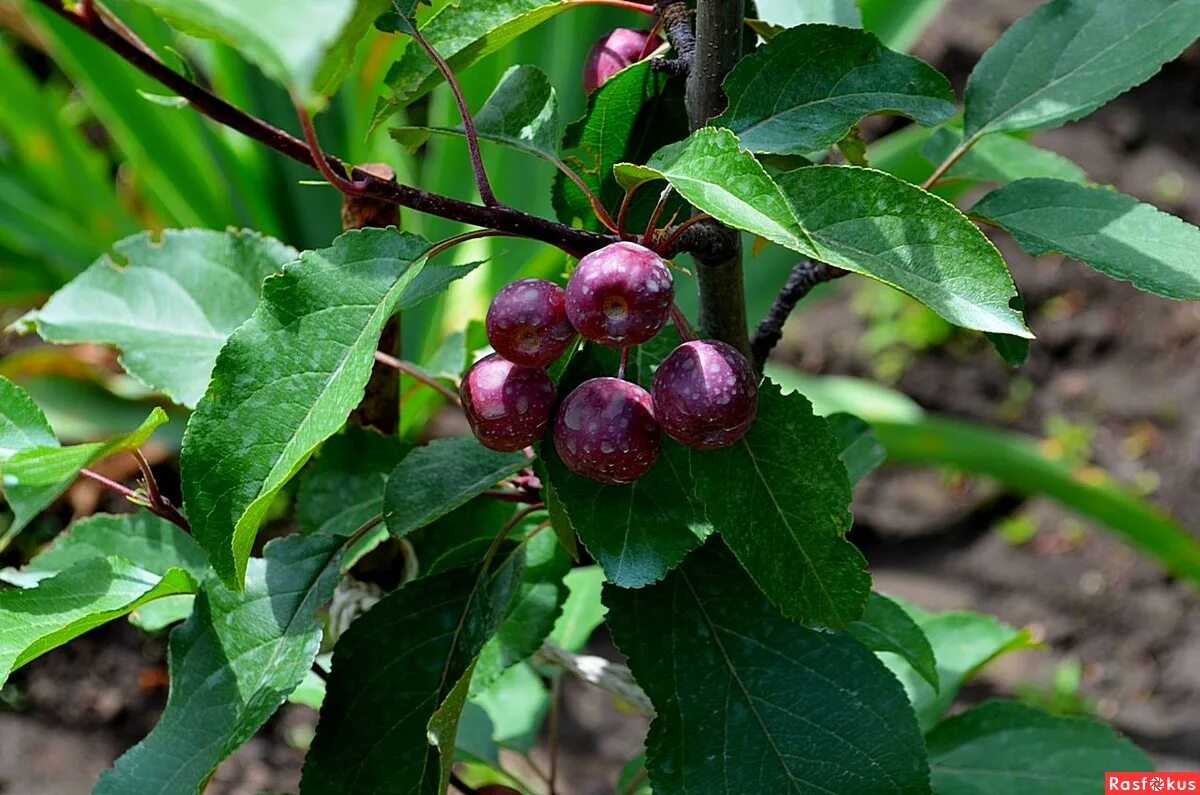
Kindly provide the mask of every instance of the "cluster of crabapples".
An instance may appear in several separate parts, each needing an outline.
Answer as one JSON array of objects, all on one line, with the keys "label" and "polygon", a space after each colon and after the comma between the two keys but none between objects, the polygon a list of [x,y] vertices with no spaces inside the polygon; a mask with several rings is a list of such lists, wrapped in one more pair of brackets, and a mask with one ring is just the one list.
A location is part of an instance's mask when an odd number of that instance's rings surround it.
[{"label": "cluster of crabapples", "polygon": [[609,484],[628,484],[642,477],[653,466],[662,446],[662,433],[691,448],[705,450],[728,446],[739,440],[753,423],[757,405],[757,377],[749,361],[732,347],[717,340],[691,340],[680,345],[659,364],[649,392],[622,376],[593,378],[579,385],[559,403],[554,383],[545,369],[570,347],[578,334],[593,343],[624,349],[650,341],[664,326],[672,314],[674,294],[673,278],[664,261],[653,251],[631,242],[617,242],[581,258],[564,289],[543,279],[522,279],[506,286],[495,296],[487,314],[485,331],[495,352],[479,360],[466,373],[460,387],[464,411],[476,437],[488,448],[503,451],[521,450],[539,440],[553,420],[552,442],[561,460],[575,473]]}]

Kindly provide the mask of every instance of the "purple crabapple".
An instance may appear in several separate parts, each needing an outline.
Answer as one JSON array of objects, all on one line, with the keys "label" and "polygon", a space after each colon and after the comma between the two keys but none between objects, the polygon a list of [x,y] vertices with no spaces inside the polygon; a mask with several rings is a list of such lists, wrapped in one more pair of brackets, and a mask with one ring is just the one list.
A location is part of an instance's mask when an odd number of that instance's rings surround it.
[{"label": "purple crabapple", "polygon": [[555,449],[566,466],[575,473],[606,484],[627,484],[638,480],[652,467],[661,449],[661,429],[654,416],[652,399],[649,393],[636,384],[618,378],[602,377],[586,381],[569,394],[562,404],[555,420],[553,437]]},{"label": "purple crabapple", "polygon": [[575,339],[576,333],[567,316],[565,306],[565,291],[557,285],[544,279],[525,278],[505,286],[493,298],[486,317],[486,330],[488,339],[495,351],[513,363],[523,367],[538,368],[545,367],[560,357]]},{"label": "purple crabapple", "polygon": [[591,93],[610,79],[614,74],[640,60],[650,38],[649,32],[627,28],[616,28],[598,40],[589,51],[584,68],[583,78],[586,92]]},{"label": "purple crabapple", "polygon": [[653,378],[652,391],[655,415],[667,434],[677,441],[694,449],[715,449],[731,445],[743,437],[753,423],[757,407],[757,377],[749,361],[728,344],[713,339],[684,342],[662,361]]},{"label": "purple crabapple", "polygon": [[571,275],[565,292],[566,310],[571,323],[587,340],[615,347],[626,347],[643,343],[654,337],[662,328],[669,318],[674,296],[673,278],[663,259],[649,249],[631,242],[617,242],[584,256]]},{"label": "purple crabapple", "polygon": [[489,449],[507,452],[523,449],[541,438],[552,417],[556,401],[556,390],[545,370],[521,367],[496,354],[491,354],[477,361],[464,376],[460,391],[465,415],[477,439]]}]

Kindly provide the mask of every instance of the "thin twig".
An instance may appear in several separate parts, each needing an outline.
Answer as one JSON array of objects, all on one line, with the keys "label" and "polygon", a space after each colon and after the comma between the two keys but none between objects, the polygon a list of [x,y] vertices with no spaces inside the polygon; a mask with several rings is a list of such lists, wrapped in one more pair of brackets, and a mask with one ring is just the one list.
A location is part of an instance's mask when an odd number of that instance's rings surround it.
[{"label": "thin twig", "polygon": [[463,795],[478,795],[478,790],[465,783],[456,773],[451,772],[450,777],[450,784],[458,790]]},{"label": "thin twig", "polygon": [[460,408],[462,407],[461,399],[454,391],[414,366],[398,358],[381,351],[376,351],[374,357],[376,361],[391,367],[411,377],[438,392],[449,401]]},{"label": "thin twig", "polygon": [[940,180],[970,149],[978,139],[977,137],[965,138],[936,168],[920,187],[924,190],[929,190],[937,184]]},{"label": "thin twig", "polygon": [[521,491],[497,489],[483,491],[482,496],[503,501],[527,504],[539,504],[542,502],[541,498]]},{"label": "thin twig", "polygon": [[677,245],[681,237],[689,228],[698,223],[708,220],[713,220],[712,217],[704,213],[699,213],[686,221],[674,227],[667,238],[658,248],[658,253],[664,256],[670,256],[675,245]]},{"label": "thin twig", "polygon": [[360,196],[364,194],[368,184],[366,180],[350,180],[343,176],[336,173],[330,165],[320,146],[310,114],[298,103],[296,108],[302,131],[313,161],[318,170],[327,181],[342,193],[348,196]]},{"label": "thin twig", "polygon": [[618,237],[624,238],[626,231],[626,219],[633,199],[637,191],[647,182],[638,182],[631,188],[626,191],[619,209],[617,219],[617,231]]},{"label": "thin twig", "polygon": [[164,503],[164,499],[151,468],[149,463],[140,449],[135,449],[131,453],[137,464],[142,475],[147,497],[153,505],[160,506]]},{"label": "thin twig", "polygon": [[765,318],[760,323],[751,342],[752,361],[757,371],[761,372],[767,358],[782,337],[784,325],[797,304],[817,285],[845,275],[847,271],[822,263],[803,259],[794,266]]},{"label": "thin twig", "polygon": [[585,5],[604,6],[633,11],[649,15],[654,15],[656,10],[652,6],[626,0],[573,0],[572,5],[585,6]]},{"label": "thin twig", "polygon": [[650,247],[655,235],[657,224],[669,198],[673,192],[673,186],[668,184],[661,193],[658,201],[650,217],[643,235],[642,241],[642,245],[646,247]]},{"label": "thin twig", "polygon": [[477,132],[473,118],[460,85],[453,71],[440,53],[424,36],[414,24],[408,24],[405,31],[420,45],[442,74],[454,97],[463,125],[476,184],[483,204],[488,207],[494,207],[500,204],[493,191],[482,160]]},{"label": "thin twig", "polygon": [[547,733],[549,737],[549,768],[547,778],[547,782],[549,790],[548,795],[556,795],[556,785],[560,739],[560,721],[562,705],[562,687],[563,677],[559,676],[552,680],[550,696],[550,709],[547,722]]},{"label": "thin twig", "polygon": [[[90,24],[78,14],[64,7],[59,0],[36,0],[40,4],[100,42],[137,69],[188,101],[191,107],[216,122],[239,132],[310,168],[318,168],[306,142],[237,108],[163,64],[156,56],[123,36],[109,25]],[[487,207],[428,192],[390,180],[382,179],[353,168],[349,173],[352,180],[364,180],[367,195],[418,211],[474,226],[500,230],[553,245],[576,257],[610,244],[616,238],[575,228],[504,206]],[[326,165],[346,173],[346,166],[334,156],[325,155]]]},{"label": "thin twig", "polygon": [[692,341],[697,339],[696,333],[690,323],[677,305],[673,304],[671,310],[671,318],[679,333],[681,338],[685,341]]},{"label": "thin twig", "polygon": [[498,230],[482,229],[456,235],[446,239],[433,246],[426,255],[426,261],[430,260],[449,249],[460,244],[473,240],[491,237],[513,237],[513,233]]},{"label": "thin twig", "polygon": [[157,505],[150,502],[147,496],[139,493],[90,469],[85,468],[80,470],[80,474],[120,494],[132,503],[146,508],[154,514],[176,525],[186,532],[190,532],[190,524],[184,516],[168,502],[164,499]]},{"label": "thin twig", "polygon": [[560,159],[554,158],[551,162],[569,179],[575,184],[587,199],[597,219],[610,231],[615,233],[619,232],[618,226],[598,197],[583,180],[581,176]]}]

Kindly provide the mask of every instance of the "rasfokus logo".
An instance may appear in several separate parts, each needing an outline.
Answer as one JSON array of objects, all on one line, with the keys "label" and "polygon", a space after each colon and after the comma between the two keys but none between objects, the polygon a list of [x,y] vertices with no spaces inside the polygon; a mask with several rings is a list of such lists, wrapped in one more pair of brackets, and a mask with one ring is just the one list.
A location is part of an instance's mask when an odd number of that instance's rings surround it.
[{"label": "rasfokus logo", "polygon": [[1172,772],[1165,771],[1156,773],[1140,772],[1105,772],[1105,795],[1113,795],[1117,793],[1200,793],[1200,772]]}]

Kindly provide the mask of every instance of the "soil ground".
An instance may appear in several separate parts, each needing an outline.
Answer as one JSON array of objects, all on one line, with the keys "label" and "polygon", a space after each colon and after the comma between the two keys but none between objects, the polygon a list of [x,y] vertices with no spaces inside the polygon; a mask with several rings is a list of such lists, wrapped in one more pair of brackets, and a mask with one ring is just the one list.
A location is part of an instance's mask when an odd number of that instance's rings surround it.
[{"label": "soil ground", "polygon": [[[937,472],[884,468],[859,487],[854,536],[872,561],[877,587],[933,610],[968,607],[1032,629],[1048,648],[1012,656],[993,666],[963,696],[969,702],[1031,686],[1046,688],[1060,662],[1075,659],[1082,667],[1081,696],[1171,769],[1200,769],[1200,597],[1112,538],[1042,501],[1003,503],[1002,518],[986,485],[949,481]],[[1042,435],[1050,423],[1068,422],[1091,436],[1094,462],[1131,483],[1153,486],[1152,499],[1189,528],[1200,533],[1200,366],[1200,305],[1168,302],[1096,275],[1079,264],[1049,257],[1034,261],[1000,240],[1024,294],[1037,340],[1028,364],[1013,372],[988,350],[954,341],[911,356],[896,385],[931,410]],[[107,626],[37,661],[17,675],[8,708],[0,713],[0,791],[8,795],[75,795],[88,792],[100,771],[149,729],[165,700],[164,637],[148,639],[124,623]],[[1037,143],[1072,157],[1098,182],[1108,183],[1200,224],[1200,54],[1194,50],[1148,83],[1082,122],[1037,136]],[[640,748],[645,722],[618,712],[604,695],[572,682],[566,690],[560,765],[562,795],[609,795],[616,769]],[[829,297],[806,308],[790,326],[779,356],[811,372],[871,376],[878,365],[860,343],[865,322],[851,308],[854,285],[842,284]],[[219,770],[208,793],[230,795],[296,790],[302,748],[315,720],[311,710],[289,706]],[[1037,3],[1033,0],[955,0],[923,39],[916,52],[950,73],[960,92],[971,65],[1002,29]],[[1014,543],[993,528],[1013,516],[1037,533],[1027,543]],[[603,639],[596,640],[597,653],[613,653]]]}]

